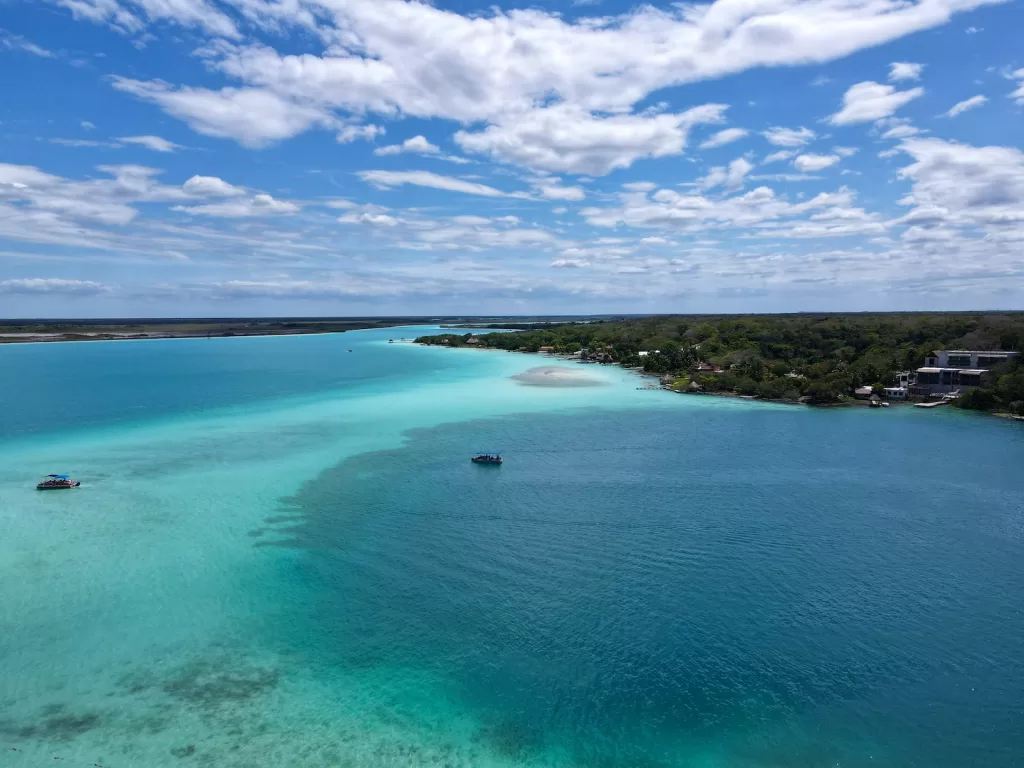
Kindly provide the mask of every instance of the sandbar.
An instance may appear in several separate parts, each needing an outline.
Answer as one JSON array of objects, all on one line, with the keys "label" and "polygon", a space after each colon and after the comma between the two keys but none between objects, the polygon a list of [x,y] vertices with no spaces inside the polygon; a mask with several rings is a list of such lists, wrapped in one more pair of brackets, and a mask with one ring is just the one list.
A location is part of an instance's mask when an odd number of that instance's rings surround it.
[{"label": "sandbar", "polygon": [[600,386],[606,384],[602,380],[589,376],[584,372],[564,367],[544,366],[531,369],[510,377],[523,385],[545,387],[581,387]]}]

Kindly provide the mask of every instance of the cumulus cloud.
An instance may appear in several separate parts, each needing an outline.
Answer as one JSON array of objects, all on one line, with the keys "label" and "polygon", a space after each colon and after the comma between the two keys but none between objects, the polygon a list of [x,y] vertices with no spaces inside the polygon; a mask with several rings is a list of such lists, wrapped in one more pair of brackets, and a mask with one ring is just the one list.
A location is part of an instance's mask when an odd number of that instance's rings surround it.
[{"label": "cumulus cloud", "polygon": [[995,146],[978,147],[932,138],[912,138],[903,142],[899,148],[912,157],[914,162],[899,172],[900,177],[913,181],[912,192],[900,202],[912,210],[902,218],[902,223],[930,227],[940,225],[986,227],[994,234],[1012,228],[1021,231],[1024,227],[1024,152],[1016,148]]},{"label": "cumulus cloud", "polygon": [[717,132],[712,136],[700,144],[700,149],[708,149],[720,147],[743,138],[749,134],[749,131],[741,128],[729,128]]},{"label": "cumulus cloud", "polygon": [[919,80],[924,66],[923,64],[907,62],[893,62],[890,66],[889,80],[894,82],[904,80]]},{"label": "cumulus cloud", "polygon": [[336,136],[336,141],[341,144],[351,143],[358,140],[372,141],[377,137],[385,134],[385,129],[380,126],[372,124],[363,125],[353,124],[345,124],[338,129]]},{"label": "cumulus cloud", "polygon": [[185,26],[201,29],[209,34],[229,38],[239,38],[239,33],[234,23],[229,17],[204,0],[176,0],[170,3],[163,0],[133,0],[131,7],[126,3],[122,4],[114,0],[57,0],[57,4],[70,10],[75,18],[105,24],[124,34],[138,33],[145,28],[146,22],[172,21]]},{"label": "cumulus cloud", "polygon": [[989,100],[983,95],[977,95],[968,99],[959,102],[949,109],[945,114],[946,117],[953,118],[967,111],[983,106]]},{"label": "cumulus cloud", "polygon": [[754,166],[743,157],[734,160],[726,167],[714,167],[709,172],[699,183],[700,188],[709,189],[719,186],[723,186],[728,190],[734,190],[743,186],[745,177]]},{"label": "cumulus cloud", "polygon": [[161,81],[145,82],[117,77],[113,87],[157,104],[170,114],[185,121],[196,132],[213,137],[234,139],[248,147],[259,148],[296,135],[316,125],[330,126],[335,124],[335,119],[321,108],[295,103],[266,89],[252,88],[225,88],[218,90],[185,87],[177,88]]},{"label": "cumulus cloud", "polygon": [[182,186],[183,191],[192,196],[201,197],[231,197],[245,195],[245,190],[229,183],[217,177],[195,175],[188,179]]},{"label": "cumulus cloud", "polygon": [[183,147],[177,144],[158,136],[152,135],[145,135],[141,136],[121,137],[117,140],[124,143],[140,145],[154,151],[165,153],[172,152]]},{"label": "cumulus cloud", "polygon": [[374,150],[374,154],[380,156],[396,155],[404,153],[409,153],[429,155],[439,154],[441,151],[439,147],[429,142],[426,138],[421,135],[417,135],[399,144],[385,146]]},{"label": "cumulus cloud", "polygon": [[798,171],[805,172],[814,172],[822,170],[838,163],[841,159],[839,155],[801,154],[794,159],[793,165]]},{"label": "cumulus cloud", "polygon": [[[641,228],[655,228],[680,231],[694,234],[715,229],[748,230],[750,237],[812,238],[884,233],[885,225],[874,215],[853,206],[854,193],[844,187],[834,193],[822,193],[807,201],[791,202],[767,187],[762,186],[745,193],[713,199],[697,194],[682,194],[673,190],[661,189],[652,195],[632,192],[623,192],[619,206],[611,208],[586,208],[581,212],[588,222],[596,226],[613,227],[622,225]],[[827,214],[816,219],[810,218],[818,214]]]},{"label": "cumulus cloud", "polygon": [[601,176],[619,168],[626,168],[638,159],[681,154],[686,144],[688,132],[695,124],[719,122],[726,106],[710,104],[688,110],[680,114],[595,116],[583,110],[566,105],[531,110],[477,132],[459,131],[454,138],[465,151],[489,155],[495,159],[544,170]]},{"label": "cumulus cloud", "polygon": [[543,185],[538,188],[542,196],[548,199],[568,201],[578,201],[584,199],[586,195],[585,190],[580,187],[566,187],[554,185]]},{"label": "cumulus cloud", "polygon": [[783,127],[772,127],[761,133],[770,143],[776,146],[792,148],[800,147],[808,143],[816,137],[816,133],[808,128],[802,127],[796,129],[792,129]]},{"label": "cumulus cloud", "polygon": [[487,197],[508,197],[512,196],[525,197],[523,193],[507,193],[487,185],[424,171],[394,171],[371,170],[358,172],[357,175],[364,181],[382,189],[388,189],[408,184],[412,185]]},{"label": "cumulus cloud", "polygon": [[[538,9],[492,10],[467,16],[426,3],[385,0],[265,3],[248,0],[237,7],[254,24],[271,29],[285,25],[304,27],[330,42],[327,54],[282,54],[265,44],[243,39],[230,19],[205,0],[135,0],[130,6],[113,0],[60,0],[78,16],[137,32],[149,19],[172,20],[225,38],[201,50],[208,66],[242,85],[219,90],[119,79],[116,87],[152,102],[205,134],[235,138],[250,146],[261,146],[315,127],[330,127],[341,118],[371,114],[446,119],[486,127],[461,133],[467,150],[555,171],[597,173],[625,166],[639,158],[679,154],[686,141],[679,115],[632,114],[636,105],[660,89],[729,75],[759,67],[800,65],[830,61],[946,22],[953,13],[982,5],[990,0],[927,0],[896,5],[863,0],[837,4],[829,0],[786,0],[770,6],[751,6],[741,13],[724,1],[704,6],[642,7],[619,16],[569,18]],[[568,114],[582,135],[546,135]]]},{"label": "cumulus cloud", "polygon": [[296,213],[301,209],[295,204],[290,202],[278,200],[267,194],[256,194],[250,198],[193,206],[175,206],[173,210],[199,216],[226,218],[243,218],[291,214]]},{"label": "cumulus cloud", "polygon": [[910,124],[906,121],[895,118],[880,125],[889,126],[881,135],[881,139],[902,139],[918,135],[922,132],[920,129]]},{"label": "cumulus cloud", "polygon": [[833,125],[842,126],[872,121],[891,116],[900,108],[910,101],[923,95],[924,89],[920,87],[898,92],[894,86],[881,84],[871,81],[864,81],[851,86],[844,95],[842,109],[830,117],[830,121]]},{"label": "cumulus cloud", "polygon": [[1012,73],[1011,77],[1019,81],[1019,87],[1009,96],[1015,100],[1017,104],[1024,106],[1024,67]]},{"label": "cumulus cloud", "polygon": [[796,151],[790,150],[780,150],[766,156],[762,162],[766,164],[787,160],[792,158],[796,154]]}]

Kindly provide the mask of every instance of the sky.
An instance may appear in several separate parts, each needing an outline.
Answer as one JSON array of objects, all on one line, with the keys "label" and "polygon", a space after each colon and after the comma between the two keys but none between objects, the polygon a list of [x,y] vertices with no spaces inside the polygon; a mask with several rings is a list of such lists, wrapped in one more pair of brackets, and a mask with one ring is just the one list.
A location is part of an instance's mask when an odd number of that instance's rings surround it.
[{"label": "sky", "polygon": [[0,317],[654,313],[1024,308],[1024,8],[1019,0],[726,0],[693,4],[578,0],[408,2],[404,0],[0,0]]}]

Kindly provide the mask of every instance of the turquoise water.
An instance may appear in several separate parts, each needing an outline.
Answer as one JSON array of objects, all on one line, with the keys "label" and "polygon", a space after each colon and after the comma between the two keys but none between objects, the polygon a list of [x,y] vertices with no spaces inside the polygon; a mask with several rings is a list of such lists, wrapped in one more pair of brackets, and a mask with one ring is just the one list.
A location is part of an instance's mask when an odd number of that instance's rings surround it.
[{"label": "turquoise water", "polygon": [[[637,390],[638,378],[614,368],[572,367],[603,380],[603,387],[526,387],[509,377],[541,363],[528,356],[386,344],[415,329],[308,337],[0,346],[0,765],[139,766],[673,766],[762,768],[790,766],[1019,766],[1024,758],[1024,565],[1024,432],[1018,424],[946,410],[824,411]],[[75,492],[37,493],[32,484],[48,471],[69,471],[85,483]],[[505,467],[476,467],[466,460],[476,450],[504,450]]]}]

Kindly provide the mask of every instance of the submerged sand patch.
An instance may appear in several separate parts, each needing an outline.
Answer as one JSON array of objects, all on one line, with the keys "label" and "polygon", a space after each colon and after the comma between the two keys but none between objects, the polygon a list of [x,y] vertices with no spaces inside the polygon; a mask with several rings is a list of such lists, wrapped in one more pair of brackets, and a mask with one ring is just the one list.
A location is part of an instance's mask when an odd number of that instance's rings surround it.
[{"label": "submerged sand patch", "polygon": [[530,369],[519,374],[509,377],[523,385],[545,387],[587,387],[603,385],[607,382],[589,375],[583,371],[565,367],[543,366]]}]

